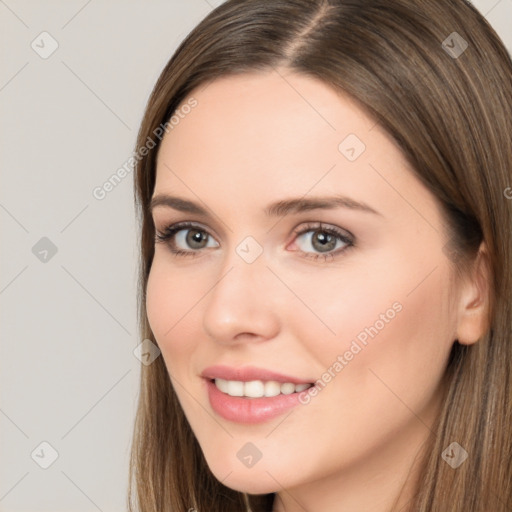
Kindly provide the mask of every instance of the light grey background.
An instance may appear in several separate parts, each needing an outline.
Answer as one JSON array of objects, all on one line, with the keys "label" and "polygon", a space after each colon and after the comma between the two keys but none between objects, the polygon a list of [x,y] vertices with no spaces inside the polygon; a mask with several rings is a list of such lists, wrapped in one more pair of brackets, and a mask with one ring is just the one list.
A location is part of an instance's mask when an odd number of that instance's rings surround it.
[{"label": "light grey background", "polygon": [[[220,0],[150,0],[76,0],[70,1],[0,0],[1,69],[0,73],[1,165],[0,223],[2,235],[0,273],[0,512],[126,511],[128,460],[141,364],[132,351],[140,344],[136,321],[136,225],[134,220],[132,172],[101,201],[92,195],[131,156],[145,104],[158,75],[181,40]],[[480,0],[474,2],[512,50],[512,0]],[[40,443],[47,442],[59,455],[46,470],[39,465],[51,461],[52,448]],[[59,44],[56,52],[42,59],[53,43],[45,31]],[[48,238],[58,251],[54,254],[43,239]]]}]

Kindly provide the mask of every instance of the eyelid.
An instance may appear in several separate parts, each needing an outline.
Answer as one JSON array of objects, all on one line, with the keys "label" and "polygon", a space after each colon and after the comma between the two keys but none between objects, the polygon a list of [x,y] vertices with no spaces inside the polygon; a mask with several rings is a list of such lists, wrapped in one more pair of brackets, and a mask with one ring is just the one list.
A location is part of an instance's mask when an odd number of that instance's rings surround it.
[{"label": "eyelid", "polygon": [[348,239],[352,242],[355,238],[354,235],[349,231],[343,228],[338,227],[324,222],[318,221],[307,221],[301,223],[298,227],[294,228],[293,233],[296,236],[304,234],[306,232],[317,230],[320,231],[320,230],[334,233],[338,236]]},{"label": "eyelid", "polygon": [[153,222],[154,226],[155,235],[158,233],[164,233],[172,229],[177,231],[183,229],[190,229],[195,228],[206,233],[213,238],[219,243],[217,239],[218,238],[214,230],[200,223],[200,222],[184,220],[185,221],[167,222],[162,222],[162,229],[158,229],[156,222]]}]

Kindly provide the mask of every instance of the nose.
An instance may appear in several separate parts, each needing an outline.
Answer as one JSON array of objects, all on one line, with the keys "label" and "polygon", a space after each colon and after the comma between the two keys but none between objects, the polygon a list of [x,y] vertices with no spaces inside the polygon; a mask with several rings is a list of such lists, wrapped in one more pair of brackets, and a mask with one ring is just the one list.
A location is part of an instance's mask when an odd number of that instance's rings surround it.
[{"label": "nose", "polygon": [[276,287],[279,283],[267,266],[267,262],[263,254],[251,263],[247,263],[233,250],[230,256],[222,267],[210,293],[205,298],[207,305],[203,317],[203,326],[208,336],[218,343],[230,345],[251,341],[258,342],[274,338],[279,331],[280,325],[279,321],[278,298],[279,291]]}]

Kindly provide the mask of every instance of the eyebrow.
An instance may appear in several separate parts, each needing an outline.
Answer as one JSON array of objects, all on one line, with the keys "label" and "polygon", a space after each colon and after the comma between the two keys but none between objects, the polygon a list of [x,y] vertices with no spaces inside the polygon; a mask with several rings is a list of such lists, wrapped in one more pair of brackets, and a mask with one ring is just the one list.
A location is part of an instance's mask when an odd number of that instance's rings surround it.
[{"label": "eyebrow", "polygon": [[[277,201],[267,206],[264,210],[264,214],[269,217],[283,216],[295,213],[318,209],[325,209],[346,208],[376,215],[384,217],[382,214],[367,204],[342,195],[335,195],[333,196],[328,196],[305,198],[295,198]],[[172,208],[179,211],[184,212],[207,216],[209,215],[207,209],[192,201],[182,198],[165,194],[157,194],[151,200],[149,206],[149,213],[151,214],[154,208],[161,206]]]}]

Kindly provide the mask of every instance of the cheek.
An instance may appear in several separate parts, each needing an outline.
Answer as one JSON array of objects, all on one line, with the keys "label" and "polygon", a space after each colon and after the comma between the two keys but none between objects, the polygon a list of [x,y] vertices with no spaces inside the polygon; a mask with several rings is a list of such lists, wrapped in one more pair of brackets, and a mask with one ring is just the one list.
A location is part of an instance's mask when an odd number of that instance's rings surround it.
[{"label": "cheek", "polygon": [[436,390],[444,371],[453,342],[452,334],[454,314],[444,292],[448,278],[441,269],[437,269],[415,289],[404,290],[402,297],[403,310],[398,317],[396,322],[391,324],[385,343],[377,346],[376,355],[379,359],[380,377],[385,381],[393,384],[393,391],[407,403],[415,404],[420,409]]},{"label": "cheek", "polygon": [[197,301],[197,292],[194,288],[192,283],[182,275],[180,280],[180,273],[170,268],[163,257],[156,254],[148,279],[146,291],[146,311],[149,324],[167,362],[167,354],[171,352],[174,356],[191,348],[190,342],[183,334],[183,330],[187,323],[187,316]]},{"label": "cheek", "polygon": [[436,269],[436,262],[423,265],[420,258],[397,264],[398,258],[380,259],[381,265],[367,266],[364,273],[355,271],[344,273],[344,278],[330,281],[330,287],[324,293],[301,290],[311,301],[312,309],[321,312],[321,320],[335,331],[336,335],[328,332],[317,319],[302,323],[297,339],[307,340],[310,353],[325,368],[321,379],[326,385],[318,394],[325,397],[317,401],[317,405],[338,402],[344,411],[338,421],[346,421],[347,410],[352,410],[354,421],[377,414],[389,419],[389,425],[403,420],[410,412],[404,404],[416,411],[422,411],[435,396],[453,343],[453,329],[455,312],[450,302],[450,294],[447,290],[449,275],[448,269],[440,263]]},{"label": "cheek", "polygon": [[146,290],[146,311],[148,320],[152,330],[158,342],[163,335],[172,325],[172,319],[169,314],[173,310],[175,295],[172,288],[166,278],[166,274],[158,263],[157,257],[155,256],[148,278]]},{"label": "cheek", "polygon": [[[351,296],[351,306],[345,309],[338,322],[338,327],[341,333],[337,354],[344,355],[343,368],[339,372],[340,378],[335,379],[333,390],[343,401],[347,407],[357,405],[359,416],[376,414],[391,425],[404,420],[412,410],[418,412],[425,410],[436,394],[440,380],[443,374],[452,344],[453,312],[450,307],[446,291],[447,275],[440,267],[417,286],[420,279],[403,278],[407,274],[394,273],[391,286],[386,279],[372,281],[372,294],[355,287]],[[336,353],[332,351],[331,360],[336,361]]]},{"label": "cheek", "polygon": [[[328,333],[329,345],[337,350],[337,354],[350,350],[358,353],[357,358],[360,362],[386,359],[405,366],[405,375],[409,367],[420,366],[429,360],[436,360],[438,365],[442,363],[452,344],[455,316],[449,285],[450,270],[434,250],[424,256],[420,253],[407,253],[381,250],[368,261],[358,262],[356,266],[344,270],[337,279],[329,279],[329,287],[323,287],[323,292],[310,290],[309,297],[315,298],[314,309],[321,312],[321,318],[335,333]],[[402,254],[409,254],[406,259]]]}]

